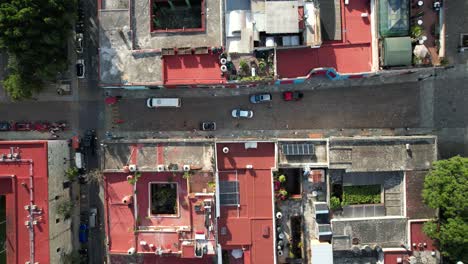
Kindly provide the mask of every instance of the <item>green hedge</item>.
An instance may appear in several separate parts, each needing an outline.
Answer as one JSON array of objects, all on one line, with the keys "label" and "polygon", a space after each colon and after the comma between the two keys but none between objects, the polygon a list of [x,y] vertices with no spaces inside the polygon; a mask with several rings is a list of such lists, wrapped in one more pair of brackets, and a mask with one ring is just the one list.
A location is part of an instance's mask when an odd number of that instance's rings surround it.
[{"label": "green hedge", "polygon": [[342,205],[367,204],[377,204],[381,203],[381,185],[367,185],[363,186],[343,186],[343,198]]}]

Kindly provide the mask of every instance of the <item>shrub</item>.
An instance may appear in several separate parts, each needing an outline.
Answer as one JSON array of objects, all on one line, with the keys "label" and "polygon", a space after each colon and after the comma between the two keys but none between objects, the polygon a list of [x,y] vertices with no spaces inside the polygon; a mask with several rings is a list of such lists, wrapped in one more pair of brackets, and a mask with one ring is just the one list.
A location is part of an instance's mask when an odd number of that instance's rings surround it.
[{"label": "shrub", "polygon": [[66,170],[65,174],[68,180],[73,181],[75,180],[79,173],[79,172],[78,168],[74,167],[70,167]]},{"label": "shrub", "polygon": [[415,39],[419,38],[420,37],[424,34],[424,31],[422,27],[418,25],[415,25],[411,27],[411,37]]},{"label": "shrub", "polygon": [[381,185],[366,185],[364,186],[343,186],[343,205],[364,204],[379,204],[381,201]]},{"label": "shrub", "polygon": [[140,172],[136,172],[134,176],[133,177],[128,179],[128,183],[132,185],[134,185],[139,181],[137,180],[141,177],[141,173]]},{"label": "shrub", "polygon": [[330,209],[332,210],[336,210],[340,208],[341,208],[341,203],[339,198],[334,196],[333,195],[330,199]]},{"label": "shrub", "polygon": [[250,68],[246,60],[242,59],[239,62],[239,67],[242,72],[247,75],[249,74]]},{"label": "shrub", "polygon": [[56,210],[57,214],[61,216],[65,219],[68,219],[71,215],[72,209],[73,211],[74,203],[71,201],[64,201],[58,205]]},{"label": "shrub", "polygon": [[278,179],[279,181],[279,182],[283,183],[287,180],[286,179],[285,175],[280,175]]}]

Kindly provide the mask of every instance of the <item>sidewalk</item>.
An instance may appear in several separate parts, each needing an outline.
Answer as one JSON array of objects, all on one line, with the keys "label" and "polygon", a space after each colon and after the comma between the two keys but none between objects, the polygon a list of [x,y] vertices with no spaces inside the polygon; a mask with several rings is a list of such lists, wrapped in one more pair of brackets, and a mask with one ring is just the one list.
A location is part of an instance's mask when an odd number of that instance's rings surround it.
[{"label": "sidewalk", "polygon": [[119,95],[130,98],[145,98],[149,96],[176,97],[200,97],[215,96],[219,97],[232,96],[240,96],[254,93],[271,92],[279,92],[289,90],[317,90],[339,88],[346,87],[350,88],[360,86],[378,86],[383,84],[402,83],[409,83],[427,79],[434,76],[436,71],[438,76],[452,77],[459,76],[463,76],[465,70],[461,65],[449,70],[430,68],[409,69],[390,71],[386,71],[378,73],[366,78],[341,80],[332,81],[325,77],[319,76],[308,79],[303,83],[299,84],[269,85],[260,85],[255,87],[233,88],[186,88],[164,89],[131,90],[121,89],[106,89],[105,93],[109,96],[114,96]]}]

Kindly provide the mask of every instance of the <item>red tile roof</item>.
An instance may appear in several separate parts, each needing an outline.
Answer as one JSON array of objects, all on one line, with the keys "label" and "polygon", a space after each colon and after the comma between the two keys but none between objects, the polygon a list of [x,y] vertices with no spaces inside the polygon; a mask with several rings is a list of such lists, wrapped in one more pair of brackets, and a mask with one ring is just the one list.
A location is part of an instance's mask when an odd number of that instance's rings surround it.
[{"label": "red tile roof", "polygon": [[[43,263],[50,263],[49,248],[48,181],[48,162],[47,141],[4,141],[0,143],[0,154],[9,154],[12,146],[16,152],[19,149],[21,159],[26,160],[32,160],[32,163],[26,161],[10,163],[0,162],[0,175],[1,183],[0,195],[5,195],[6,199],[7,243],[6,242],[7,258],[7,263],[24,263],[30,260],[30,249],[29,234],[28,230],[24,224],[28,219],[28,213],[23,207],[29,204],[30,198],[30,169],[32,165],[32,175],[34,187],[34,204],[43,211],[37,225],[34,225],[34,262]],[[3,184],[9,184],[8,187]]]}]

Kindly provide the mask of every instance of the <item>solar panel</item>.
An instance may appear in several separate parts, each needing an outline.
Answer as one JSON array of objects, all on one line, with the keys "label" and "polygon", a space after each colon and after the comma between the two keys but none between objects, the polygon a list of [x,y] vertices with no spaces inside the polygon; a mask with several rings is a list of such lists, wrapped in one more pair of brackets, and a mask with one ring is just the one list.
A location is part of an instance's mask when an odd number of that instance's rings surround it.
[{"label": "solar panel", "polygon": [[239,205],[238,181],[221,181],[219,182],[220,186],[220,205]]},{"label": "solar panel", "polygon": [[282,145],[282,150],[285,156],[286,155],[314,155],[315,153],[314,145],[311,143],[285,143],[283,144]]}]

